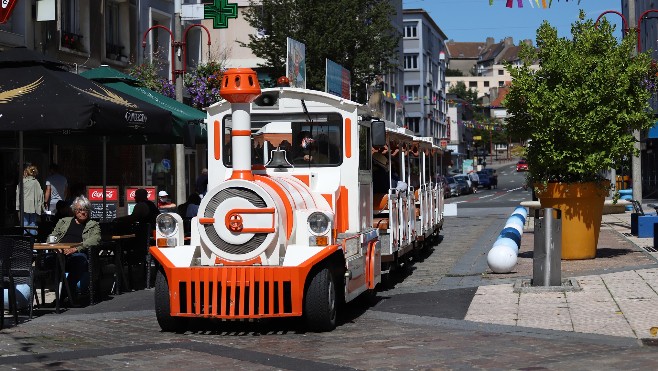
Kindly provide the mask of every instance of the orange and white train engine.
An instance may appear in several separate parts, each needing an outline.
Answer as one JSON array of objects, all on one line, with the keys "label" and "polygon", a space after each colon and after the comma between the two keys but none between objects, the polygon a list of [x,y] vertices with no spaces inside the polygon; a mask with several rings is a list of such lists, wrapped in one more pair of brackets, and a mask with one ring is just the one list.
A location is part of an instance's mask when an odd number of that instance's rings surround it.
[{"label": "orange and white train engine", "polygon": [[197,216],[190,221],[189,245],[185,241],[182,218],[174,213],[161,214],[157,219],[156,244],[149,250],[160,266],[156,279],[156,315],[161,328],[166,331],[185,330],[186,319],[195,317],[238,320],[280,317],[303,317],[311,330],[322,331],[334,329],[339,305],[373,289],[381,280],[381,256],[377,230],[372,227],[371,126],[369,122],[360,122],[357,113],[359,104],[321,92],[292,88],[260,89],[255,73],[249,69],[236,69],[225,72],[221,93],[224,100],[208,108],[208,191],[202,200]]}]

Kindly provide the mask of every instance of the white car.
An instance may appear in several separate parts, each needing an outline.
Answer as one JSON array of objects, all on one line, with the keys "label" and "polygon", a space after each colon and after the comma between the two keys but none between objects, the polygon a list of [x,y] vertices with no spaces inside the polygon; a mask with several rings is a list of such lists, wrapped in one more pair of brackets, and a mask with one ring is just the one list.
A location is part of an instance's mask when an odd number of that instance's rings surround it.
[{"label": "white car", "polygon": [[473,187],[472,182],[468,175],[464,174],[454,175],[455,180],[456,179],[463,179],[467,182],[470,189],[474,188]]}]

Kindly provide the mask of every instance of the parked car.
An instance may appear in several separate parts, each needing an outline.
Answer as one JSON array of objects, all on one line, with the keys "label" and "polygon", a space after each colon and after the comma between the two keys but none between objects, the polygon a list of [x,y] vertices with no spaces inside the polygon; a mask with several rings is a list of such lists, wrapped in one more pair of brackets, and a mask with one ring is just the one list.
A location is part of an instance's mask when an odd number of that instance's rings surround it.
[{"label": "parked car", "polygon": [[517,162],[516,169],[517,172],[524,171],[528,171],[528,164],[526,160],[522,159]]},{"label": "parked car", "polygon": [[444,194],[444,198],[448,198],[452,196],[451,192],[452,193],[450,185],[449,185],[446,177],[442,175],[438,175],[437,178],[437,183],[439,187],[443,187]]},{"label": "parked car", "polygon": [[468,190],[461,194],[469,194],[473,193],[473,186],[471,181],[467,174],[460,174],[453,177],[458,181],[462,180],[466,182]]},{"label": "parked car", "polygon": [[458,186],[459,195],[467,194],[471,194],[472,192],[472,188],[464,177],[459,177],[461,178],[455,178],[456,181]]},{"label": "parked car", "polygon": [[496,170],[491,168],[486,168],[481,171],[483,171],[487,173],[489,177],[491,186],[495,189],[497,186],[498,176]]},{"label": "parked car", "polygon": [[488,172],[484,171],[479,171],[477,172],[479,179],[479,186],[483,187],[484,188],[491,189],[492,187],[491,179],[489,176]]},{"label": "parked car", "polygon": [[446,177],[446,183],[448,186],[450,190],[449,191],[450,197],[456,197],[460,195],[461,193],[461,188],[457,182],[454,177]]}]

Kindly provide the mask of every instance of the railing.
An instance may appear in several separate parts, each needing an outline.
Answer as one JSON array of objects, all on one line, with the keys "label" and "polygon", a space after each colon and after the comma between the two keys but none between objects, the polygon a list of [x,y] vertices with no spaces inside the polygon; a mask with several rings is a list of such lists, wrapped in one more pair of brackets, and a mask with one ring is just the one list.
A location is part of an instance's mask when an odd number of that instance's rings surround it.
[{"label": "railing", "polygon": [[76,34],[71,32],[61,31],[61,46],[69,49],[82,52],[86,52],[82,42],[83,35]]},{"label": "railing", "polygon": [[123,56],[122,52],[125,47],[124,46],[108,43],[106,43],[106,58],[116,60],[121,60],[122,57],[128,57],[124,55]]}]

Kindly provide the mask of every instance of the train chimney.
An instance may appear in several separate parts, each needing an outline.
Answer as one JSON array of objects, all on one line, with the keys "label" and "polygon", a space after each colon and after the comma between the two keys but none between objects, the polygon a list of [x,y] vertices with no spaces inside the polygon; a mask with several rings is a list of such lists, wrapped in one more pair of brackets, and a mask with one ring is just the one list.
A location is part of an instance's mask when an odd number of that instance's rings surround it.
[{"label": "train chimney", "polygon": [[238,179],[253,180],[253,174],[251,170],[251,131],[250,104],[261,94],[261,90],[258,81],[256,72],[249,68],[236,68],[227,70],[224,74],[220,94],[225,99],[231,103],[232,111],[232,129],[231,136],[233,171],[230,179]]}]

